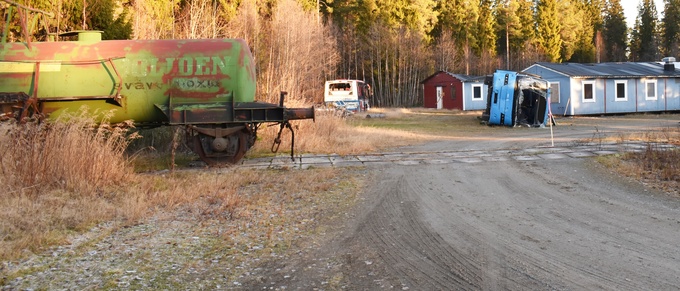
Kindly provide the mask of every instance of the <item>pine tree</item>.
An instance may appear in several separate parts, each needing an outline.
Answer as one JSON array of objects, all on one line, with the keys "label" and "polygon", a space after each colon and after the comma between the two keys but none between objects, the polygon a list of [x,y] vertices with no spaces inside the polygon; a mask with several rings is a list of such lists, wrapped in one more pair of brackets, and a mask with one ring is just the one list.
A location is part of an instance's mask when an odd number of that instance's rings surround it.
[{"label": "pine tree", "polygon": [[491,0],[481,0],[479,17],[477,23],[478,39],[476,56],[479,58],[477,69],[475,74],[479,75],[492,73],[498,64],[497,56],[496,43],[498,37],[496,31],[497,22],[494,16],[495,12]]},{"label": "pine tree", "polygon": [[461,21],[450,28],[453,30],[453,37],[459,45],[460,52],[465,65],[464,72],[466,74],[470,74],[471,65],[472,65],[474,53],[477,49],[478,41],[478,27],[474,24],[478,21],[479,13],[479,6],[477,2],[472,0],[460,0],[458,7],[455,8],[454,12],[456,16],[456,20]]},{"label": "pine tree", "polygon": [[476,1],[470,0],[452,0],[450,1],[441,1],[437,7],[438,11],[438,22],[433,31],[433,35],[438,37],[448,32],[451,32],[451,42],[456,43],[456,58],[463,61],[464,68],[454,69],[454,73],[460,73],[469,74],[471,65],[473,61],[474,52],[478,51],[478,26],[476,25],[479,15],[479,5]]},{"label": "pine tree", "polygon": [[663,56],[672,56],[680,59],[680,0],[665,0],[665,6],[661,23],[662,28],[661,39]]},{"label": "pine tree", "polygon": [[580,18],[576,18],[578,24],[573,26],[575,33],[575,39],[573,42],[573,54],[569,57],[569,61],[573,62],[588,63],[596,62],[596,51],[594,43],[596,27],[600,25],[600,8],[596,6],[600,3],[596,1],[595,5],[591,0],[577,0],[572,2],[574,7],[581,12],[575,15]]},{"label": "pine tree", "polygon": [[627,41],[627,28],[623,9],[620,3],[620,0],[609,0],[607,6],[604,21],[603,35],[605,56],[604,60],[611,62],[619,62],[626,61]]},{"label": "pine tree", "polygon": [[[584,29],[587,25],[584,21],[584,16],[585,12],[581,0],[569,0],[565,1],[556,1],[557,13],[557,20],[560,25],[561,47],[561,60],[570,60],[575,51],[579,46],[578,42],[584,33]],[[587,36],[583,36],[583,38],[587,38]]]},{"label": "pine tree", "polygon": [[520,5],[519,5],[517,14],[518,14],[522,28],[521,36],[517,40],[517,48],[519,53],[517,69],[524,68],[539,60],[540,53],[540,41],[536,30],[535,13],[534,0],[518,0]]},{"label": "pine tree", "polygon": [[658,60],[657,23],[657,11],[654,2],[651,0],[643,0],[638,9],[638,15],[631,36],[631,44],[630,61],[653,61]]},{"label": "pine tree", "polygon": [[477,23],[478,27],[477,29],[479,34],[478,41],[478,56],[487,51],[491,56],[495,56],[497,52],[496,49],[495,44],[497,40],[496,27],[496,19],[492,16],[495,14],[493,10],[491,0],[481,0],[479,17]]},{"label": "pine tree", "polygon": [[536,32],[536,25],[534,11],[533,0],[498,0],[496,12],[498,37],[497,45],[499,53],[503,56],[506,61],[505,68],[512,70],[521,70],[538,60],[537,50],[539,43]]},{"label": "pine tree", "polygon": [[595,58],[597,62],[601,62],[602,56],[604,54],[603,47],[602,33],[604,28],[604,14],[606,10],[606,0],[583,0],[586,4],[586,10],[587,17],[591,20],[591,24],[593,28],[593,37],[592,42],[595,47]]},{"label": "pine tree", "polygon": [[556,0],[539,0],[537,8],[537,22],[539,42],[547,58],[551,62],[562,62],[560,51],[563,44],[561,33],[562,29],[557,13],[558,13]]},{"label": "pine tree", "polygon": [[438,12],[437,17],[437,22],[432,32],[432,36],[438,38],[447,31],[451,31],[457,26],[463,24],[463,12],[461,11],[462,7],[460,4],[462,0],[453,0],[449,1],[439,1],[435,9]]},{"label": "pine tree", "polygon": [[502,55],[505,62],[504,68],[511,69],[512,63],[511,58],[517,58],[517,46],[511,46],[511,43],[515,44],[517,39],[521,34],[522,27],[520,22],[520,18],[517,14],[519,7],[519,1],[501,0],[497,0],[496,5],[497,9],[495,15],[497,25],[497,29],[498,34],[497,39],[497,51]]},{"label": "pine tree", "polygon": [[403,21],[407,27],[416,32],[422,37],[427,37],[432,30],[437,19],[437,13],[434,9],[435,5],[435,0],[412,0],[403,5],[404,13]]}]

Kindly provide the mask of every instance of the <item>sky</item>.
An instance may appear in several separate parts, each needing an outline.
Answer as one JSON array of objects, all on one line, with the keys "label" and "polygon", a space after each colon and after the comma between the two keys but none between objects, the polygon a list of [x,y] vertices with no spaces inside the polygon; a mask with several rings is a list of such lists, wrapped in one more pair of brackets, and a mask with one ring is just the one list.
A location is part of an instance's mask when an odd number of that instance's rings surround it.
[{"label": "sky", "polygon": [[[628,28],[632,28],[635,22],[635,20],[638,14],[638,7],[642,2],[642,0],[621,0],[620,2],[624,10],[624,14],[626,18]],[[664,7],[664,0],[654,0],[655,5],[656,9],[659,14],[657,17],[660,17],[663,11]]]}]

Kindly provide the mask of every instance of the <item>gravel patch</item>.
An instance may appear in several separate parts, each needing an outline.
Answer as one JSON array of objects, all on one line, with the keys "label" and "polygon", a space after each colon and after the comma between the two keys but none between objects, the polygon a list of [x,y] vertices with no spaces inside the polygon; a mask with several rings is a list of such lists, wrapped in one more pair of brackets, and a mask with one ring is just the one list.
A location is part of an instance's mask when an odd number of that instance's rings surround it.
[{"label": "gravel patch", "polygon": [[284,260],[289,256],[298,256],[307,249],[316,249],[335,220],[341,222],[346,213],[357,201],[357,194],[367,179],[364,170],[346,168],[344,174],[338,174],[338,179],[346,178],[350,171],[355,172],[351,181],[342,183],[321,193],[305,193],[287,200],[285,205],[259,205],[255,215],[230,219],[207,217],[186,207],[169,213],[157,213],[152,217],[132,226],[124,226],[120,223],[110,222],[99,225],[85,233],[73,236],[68,245],[58,246],[39,254],[26,255],[24,260],[13,262],[3,262],[0,268],[0,290],[45,290],[124,289],[142,290],[161,289],[207,289],[212,290],[248,288],[243,282],[258,282],[258,275],[268,262]]}]

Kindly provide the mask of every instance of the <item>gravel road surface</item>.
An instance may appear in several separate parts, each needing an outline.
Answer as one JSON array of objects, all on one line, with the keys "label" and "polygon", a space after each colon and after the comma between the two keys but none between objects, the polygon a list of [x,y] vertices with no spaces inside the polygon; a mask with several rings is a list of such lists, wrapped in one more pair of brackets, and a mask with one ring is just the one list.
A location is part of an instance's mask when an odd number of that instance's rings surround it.
[{"label": "gravel road surface", "polygon": [[[531,160],[527,161],[510,159],[475,163],[417,164],[402,166],[392,164],[377,168],[372,184],[364,195],[365,201],[345,224],[344,231],[337,233],[315,252],[306,252],[283,261],[273,262],[258,275],[258,280],[246,283],[249,287],[272,289],[334,289],[475,290],[678,290],[680,283],[680,199],[651,189],[641,184],[610,173],[592,159]],[[626,134],[677,129],[677,117],[639,116],[626,117],[563,119],[553,133],[558,146],[567,146],[613,138]],[[514,128],[494,136],[465,136],[400,150],[404,152],[429,152],[459,150],[516,149],[550,145],[548,129]]]}]

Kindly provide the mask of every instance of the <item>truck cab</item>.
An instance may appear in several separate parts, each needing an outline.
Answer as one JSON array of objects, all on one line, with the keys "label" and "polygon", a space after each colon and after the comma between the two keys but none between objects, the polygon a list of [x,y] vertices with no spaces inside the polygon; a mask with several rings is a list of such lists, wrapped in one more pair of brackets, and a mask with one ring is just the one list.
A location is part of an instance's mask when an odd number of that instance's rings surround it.
[{"label": "truck cab", "polygon": [[346,109],[355,112],[362,112],[370,109],[370,100],[372,96],[370,85],[360,80],[331,80],[325,82],[324,95],[324,104],[329,105],[341,100],[346,105]]},{"label": "truck cab", "polygon": [[487,76],[485,83],[489,88],[486,109],[481,119],[489,125],[521,126],[534,127],[544,127],[548,121],[549,115],[549,110],[548,103],[550,99],[550,92],[548,82],[537,76],[528,74],[502,70],[497,70],[493,75]]}]

